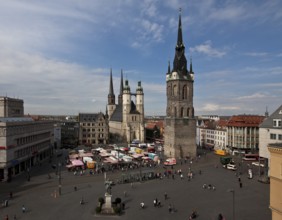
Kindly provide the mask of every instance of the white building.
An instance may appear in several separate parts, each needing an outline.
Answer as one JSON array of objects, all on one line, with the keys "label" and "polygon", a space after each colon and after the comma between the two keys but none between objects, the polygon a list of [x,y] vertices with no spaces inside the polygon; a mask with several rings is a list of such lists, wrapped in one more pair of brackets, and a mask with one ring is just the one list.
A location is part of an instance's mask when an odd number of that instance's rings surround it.
[{"label": "white building", "polygon": [[23,100],[4,97],[0,97],[0,181],[11,180],[12,177],[23,172],[29,173],[30,169],[34,166],[39,165],[41,161],[49,159],[53,152],[53,147],[54,131],[53,122],[47,121],[35,121],[29,117],[24,117],[23,104]]},{"label": "white building", "polygon": [[271,144],[282,143],[282,104],[277,110],[273,112],[270,116],[263,121],[259,128],[259,152],[260,156],[268,159],[270,158],[270,154],[268,148],[268,144]]}]

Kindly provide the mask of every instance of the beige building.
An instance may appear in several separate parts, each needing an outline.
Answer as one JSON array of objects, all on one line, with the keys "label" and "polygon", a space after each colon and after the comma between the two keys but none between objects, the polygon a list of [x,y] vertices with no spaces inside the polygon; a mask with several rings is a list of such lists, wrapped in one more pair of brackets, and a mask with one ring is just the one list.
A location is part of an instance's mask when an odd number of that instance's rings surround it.
[{"label": "beige building", "polygon": [[53,152],[53,147],[54,131],[53,122],[47,121],[35,121],[29,117],[24,117],[23,104],[23,100],[5,97],[1,97],[1,101],[0,110],[1,114],[0,121],[0,180],[3,181],[9,180],[14,176],[24,172],[28,174],[32,167],[40,164],[44,160],[49,159]]},{"label": "beige building", "polygon": [[85,145],[89,145],[106,144],[108,143],[109,135],[108,119],[107,118],[104,114],[100,112],[101,113],[80,113],[78,118],[79,118],[80,129],[79,130],[79,143]]},{"label": "beige building", "polygon": [[268,149],[270,153],[270,176],[269,174],[270,180],[270,208],[272,212],[272,220],[281,220],[282,218],[282,143],[278,143],[280,144],[270,144],[268,145]]},{"label": "beige building", "polygon": [[[116,142],[125,142],[130,143],[136,139],[143,143],[145,139],[144,109],[144,96],[143,89],[141,85],[141,81],[139,81],[135,93],[132,93],[129,84],[128,80],[125,80],[125,84],[123,84],[123,74],[121,71],[121,75],[120,92],[118,98],[118,103],[116,104],[115,100],[115,96],[113,86],[112,71],[110,74],[110,85],[108,97],[108,101],[107,110],[109,118],[109,129],[112,140]],[[132,96],[135,97],[135,100],[132,99]]]},{"label": "beige building", "polygon": [[246,153],[253,152],[253,153],[258,152],[259,148],[259,126],[263,121],[265,117],[264,116],[252,115],[236,115],[231,117],[228,121],[227,126],[227,132],[228,136],[227,138],[228,148],[231,150],[238,150]]}]

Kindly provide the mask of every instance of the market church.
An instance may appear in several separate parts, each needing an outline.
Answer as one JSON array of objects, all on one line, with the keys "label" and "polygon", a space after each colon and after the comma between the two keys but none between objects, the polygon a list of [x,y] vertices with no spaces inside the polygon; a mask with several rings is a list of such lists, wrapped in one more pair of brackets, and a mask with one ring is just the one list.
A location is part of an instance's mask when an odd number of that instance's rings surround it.
[{"label": "market church", "polygon": [[[124,141],[130,143],[136,139],[143,143],[145,138],[144,117],[144,96],[143,89],[141,85],[141,81],[139,81],[135,93],[132,93],[129,84],[128,80],[123,81],[123,73],[121,70],[120,88],[120,92],[118,96],[118,101],[116,105],[116,103],[113,85],[112,69],[110,75],[110,81],[108,99],[107,112],[109,119],[109,126],[110,136],[117,141]],[[132,97],[135,97],[135,100],[132,100]]]}]

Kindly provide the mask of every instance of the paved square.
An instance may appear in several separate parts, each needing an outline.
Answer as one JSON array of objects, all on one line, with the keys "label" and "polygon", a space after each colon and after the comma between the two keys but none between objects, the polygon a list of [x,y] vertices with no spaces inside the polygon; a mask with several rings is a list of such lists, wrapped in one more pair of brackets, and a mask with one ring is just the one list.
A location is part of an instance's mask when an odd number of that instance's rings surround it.
[{"label": "paved square", "polygon": [[[104,184],[104,175],[92,175],[74,176],[72,172],[62,170],[62,195],[58,196],[58,180],[51,169],[49,164],[43,165],[43,169],[39,171],[35,169],[31,171],[31,181],[27,182],[24,176],[17,177],[10,183],[1,183],[0,192],[0,199],[2,200],[8,197],[10,191],[13,191],[14,196],[9,202],[9,207],[0,207],[0,218],[4,219],[7,214],[10,220],[16,214],[17,219],[40,220],[66,219],[70,220],[75,219],[131,219],[135,220],[154,219],[181,219],[188,220],[189,216],[194,209],[199,213],[198,220],[215,220],[220,212],[228,220],[233,219],[233,193],[227,191],[234,189],[235,200],[234,205],[235,215],[235,219],[242,220],[267,220],[271,219],[271,213],[269,207],[269,184],[264,184],[257,181],[258,177],[256,174],[253,179],[248,179],[246,170],[241,177],[242,188],[240,188],[238,179],[234,171],[224,169],[219,163],[219,157],[209,152],[206,157],[202,157],[198,162],[178,164],[174,167],[173,171],[181,169],[184,175],[183,181],[178,174],[174,179],[170,178],[158,179],[142,182],[135,182],[131,188],[131,184],[118,184],[112,187],[113,199],[120,197],[125,204],[125,212],[120,216],[99,216],[95,214],[95,209],[98,203],[98,198],[104,196],[105,189]],[[121,172],[115,171],[114,173],[108,172],[106,177],[115,180],[121,175]],[[188,181],[187,175],[189,167],[196,173],[191,181]],[[161,201],[162,207],[158,208],[153,206],[153,200],[156,198]],[[203,184],[210,184],[216,187],[216,190],[203,189]],[[142,168],[143,170],[150,169],[163,173],[163,166],[155,168]],[[175,208],[175,213],[169,213],[169,204]],[[140,201],[145,203],[146,209],[140,209]],[[23,204],[27,209],[26,213],[20,212]],[[52,171],[52,179],[47,179],[47,173]],[[82,197],[87,202],[83,205],[79,205]],[[166,192],[168,196],[168,200],[163,197]],[[134,170],[126,172],[139,172],[139,170]],[[77,191],[74,190],[74,186],[77,186]],[[248,166],[245,163],[243,168]],[[55,189],[57,195],[55,199]],[[202,174],[198,173],[200,169]],[[124,193],[126,190],[126,198]]]}]

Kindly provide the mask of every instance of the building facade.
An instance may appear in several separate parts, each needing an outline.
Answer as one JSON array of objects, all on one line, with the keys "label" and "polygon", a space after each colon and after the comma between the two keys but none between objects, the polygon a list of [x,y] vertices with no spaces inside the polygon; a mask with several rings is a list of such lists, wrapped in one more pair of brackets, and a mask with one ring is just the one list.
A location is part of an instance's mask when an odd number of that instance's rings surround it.
[{"label": "building facade", "polygon": [[229,120],[227,124],[228,146],[229,150],[238,150],[247,153],[251,152],[253,153],[257,153],[259,149],[259,126],[263,121],[265,117],[264,116],[252,115],[235,115],[237,116],[232,116]]},{"label": "building facade", "polygon": [[80,127],[79,132],[79,143],[83,145],[89,146],[101,144],[106,144],[108,143],[109,135],[109,131],[108,120],[107,116],[100,112],[101,113],[80,113],[78,117],[79,119],[79,123]]},{"label": "building facade", "polygon": [[185,55],[185,48],[182,35],[181,13],[179,13],[178,33],[172,72],[170,69],[170,63],[168,66],[168,70],[166,74],[166,90],[167,102],[165,122],[164,147],[164,152],[166,156],[179,158],[196,156],[196,120],[194,114],[193,98],[194,74],[192,67],[192,60],[190,64],[190,70],[187,69],[187,61]]},{"label": "building facade", "polygon": [[282,105],[277,109],[268,117],[263,121],[259,127],[259,152],[260,156],[265,158],[268,159],[270,158],[270,153],[267,147],[269,145],[267,144],[276,143],[282,143]]},{"label": "building facade", "polygon": [[270,153],[270,173],[269,178],[270,176],[270,208],[272,212],[272,220],[281,220],[282,218],[282,190],[281,192],[282,186],[282,143],[277,143],[279,144],[270,144],[268,145],[268,149]]},{"label": "building facade", "polygon": [[53,122],[47,121],[35,121],[31,118],[23,116],[23,100],[17,99],[12,99],[5,97],[5,104],[0,106],[0,112],[7,112],[1,116],[10,116],[8,117],[0,117],[0,180],[4,181],[9,180],[14,176],[24,172],[28,175],[33,166],[39,165],[43,161],[49,159],[53,153],[54,131]]},{"label": "building facade", "polygon": [[[121,70],[120,92],[118,98],[118,103],[116,104],[115,100],[115,96],[113,86],[112,70],[110,76],[110,85],[109,89],[107,111],[109,119],[109,128],[111,139],[116,142],[125,142],[129,143],[133,141],[131,140],[137,139],[141,142],[144,142],[145,138],[144,113],[144,96],[143,89],[141,85],[141,81],[139,81],[135,93],[132,93],[129,84],[128,80],[125,80],[125,85],[123,82],[123,74]],[[133,95],[135,98],[135,103],[132,99]]]}]

